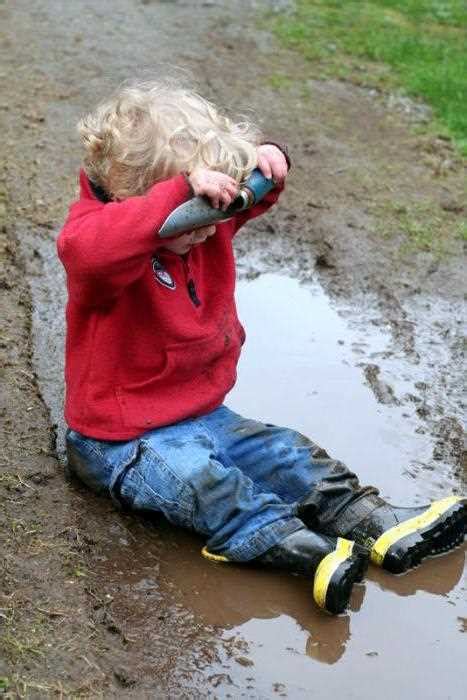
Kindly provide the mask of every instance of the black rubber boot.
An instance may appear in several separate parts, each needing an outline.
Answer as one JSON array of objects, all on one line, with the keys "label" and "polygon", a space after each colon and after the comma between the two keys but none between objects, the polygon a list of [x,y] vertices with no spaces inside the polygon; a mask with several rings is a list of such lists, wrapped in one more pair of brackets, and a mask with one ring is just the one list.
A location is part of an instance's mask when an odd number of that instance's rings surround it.
[{"label": "black rubber boot", "polygon": [[[366,549],[346,539],[329,537],[312,532],[304,528],[291,534],[264,554],[252,561],[262,565],[301,574],[313,578],[313,597],[318,606],[333,614],[341,613],[347,607],[352,590],[353,584],[362,580],[368,567],[369,555]],[[228,561],[227,557],[210,554],[205,547],[202,554],[207,558],[216,561]]]},{"label": "black rubber boot", "polygon": [[[371,494],[361,498],[340,511],[334,522],[319,530],[328,534],[348,537],[366,548],[370,552],[371,560],[376,564],[393,573],[402,573],[418,565],[425,557],[438,554],[452,549],[463,542],[467,524],[467,499],[451,496],[426,506],[405,508],[392,506],[378,496]],[[305,523],[313,527],[317,526],[314,516],[311,523],[307,523],[306,504],[299,510],[299,516]]]}]

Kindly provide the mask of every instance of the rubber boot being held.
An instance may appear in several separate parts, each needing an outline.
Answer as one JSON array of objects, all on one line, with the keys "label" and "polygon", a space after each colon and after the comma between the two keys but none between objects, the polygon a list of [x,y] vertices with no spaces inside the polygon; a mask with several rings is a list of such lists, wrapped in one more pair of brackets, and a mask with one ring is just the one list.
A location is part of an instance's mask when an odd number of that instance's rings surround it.
[{"label": "rubber boot being held", "polygon": [[306,525],[331,535],[347,537],[366,548],[370,554],[372,562],[393,573],[402,573],[418,565],[425,557],[438,554],[452,549],[463,542],[467,524],[467,499],[453,496],[442,499],[421,507],[394,507],[372,492],[350,503],[337,513],[333,521],[320,527],[313,496],[301,503],[298,514]]},{"label": "rubber boot being held", "polygon": [[[278,544],[253,561],[265,566],[301,574],[313,579],[313,597],[319,607],[333,614],[338,614],[344,611],[348,605],[354,583],[362,581],[368,566],[369,556],[366,549],[346,539],[330,537],[312,532],[304,528],[289,535]],[[214,561],[229,561],[226,556],[211,554],[205,547],[202,552],[205,557]]]}]

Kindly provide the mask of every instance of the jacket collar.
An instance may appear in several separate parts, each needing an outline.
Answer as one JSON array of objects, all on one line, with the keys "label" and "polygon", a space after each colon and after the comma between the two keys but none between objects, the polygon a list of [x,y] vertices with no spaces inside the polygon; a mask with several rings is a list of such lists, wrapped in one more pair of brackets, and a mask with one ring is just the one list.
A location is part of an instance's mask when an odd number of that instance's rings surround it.
[{"label": "jacket collar", "polygon": [[90,180],[86,174],[84,170],[80,170],[80,191],[81,197],[89,199],[97,199],[103,203],[107,203],[111,201],[110,197],[107,194],[103,188],[97,185]]}]

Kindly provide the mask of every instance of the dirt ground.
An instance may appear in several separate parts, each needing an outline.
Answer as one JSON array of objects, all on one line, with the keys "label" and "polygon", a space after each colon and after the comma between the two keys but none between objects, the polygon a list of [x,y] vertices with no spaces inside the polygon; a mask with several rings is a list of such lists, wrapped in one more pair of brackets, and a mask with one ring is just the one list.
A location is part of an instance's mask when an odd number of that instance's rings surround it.
[{"label": "dirt ground", "polygon": [[[214,101],[260,120],[268,138],[288,143],[293,163],[288,189],[277,211],[250,226],[238,240],[239,277],[247,282],[267,272],[320,286],[353,327],[387,333],[385,351],[375,355],[353,344],[352,361],[379,408],[405,417],[412,442],[423,436],[425,456],[388,475],[386,493],[422,498],[465,490],[467,467],[462,424],[465,278],[461,225],[465,217],[465,166],[445,139],[415,133],[427,111],[409,102],[339,82],[320,82],[311,77],[311,68],[297,56],[280,48],[256,20],[257,12],[289,6],[290,2],[207,2],[139,0],[20,1],[0,3],[1,98],[0,186],[1,434],[0,472],[2,568],[0,572],[0,689],[9,697],[312,697],[331,697],[330,665],[351,679],[343,697],[373,697],[354,668],[340,661],[349,638],[363,639],[379,614],[391,628],[394,607],[366,609],[356,595],[350,616],[324,620],[311,608],[308,594],[299,581],[255,571],[214,569],[199,558],[200,541],[191,534],[115,511],[111,504],[66,481],[58,458],[63,437],[62,404],[63,276],[54,254],[54,241],[75,191],[80,154],[73,127],[81,114],[122,80],[179,65],[194,76],[203,92]],[[466,618],[463,550],[433,561],[430,578],[421,570],[394,584],[377,571],[371,580],[370,599],[379,607],[382,590],[410,597],[410,608],[434,620],[426,623],[433,642],[433,659],[459,659]],[[291,635],[314,628],[306,651],[283,661],[266,651],[273,636],[287,635],[285,619],[297,622]],[[356,436],[362,459],[369,459],[372,427],[359,426]],[[458,665],[454,674],[448,673],[442,696],[462,697]],[[454,621],[440,650],[436,644],[447,615]],[[432,659],[412,651],[421,675]],[[378,652],[362,645],[365,663],[377,663]],[[419,679],[396,696],[411,697]],[[404,638],[394,635],[394,662]],[[273,78],[278,74],[292,77],[281,88]]]}]

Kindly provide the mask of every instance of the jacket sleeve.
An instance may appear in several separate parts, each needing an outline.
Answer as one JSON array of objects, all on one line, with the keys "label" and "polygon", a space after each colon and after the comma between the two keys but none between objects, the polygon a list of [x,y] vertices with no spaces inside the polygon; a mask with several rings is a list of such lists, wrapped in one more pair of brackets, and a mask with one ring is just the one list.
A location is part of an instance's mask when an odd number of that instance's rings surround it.
[{"label": "jacket sleeve", "polygon": [[149,258],[164,242],[157,233],[171,211],[189,198],[191,194],[190,186],[183,174],[153,186],[144,196],[131,197],[121,202],[110,202],[105,204],[95,199],[81,200],[72,206],[67,220],[58,238],[57,245],[59,257],[67,272],[69,293],[77,302],[94,305],[107,302],[116,297],[122,289],[131,284],[143,274]]},{"label": "jacket sleeve", "polygon": [[[248,221],[266,212],[269,208],[275,204],[284,188],[283,184],[282,186],[277,186],[271,191],[257,204],[250,209],[244,211],[236,215],[233,221],[234,223],[233,235]],[[276,146],[284,155],[287,163],[288,171],[291,167],[291,162],[287,148],[284,144],[280,144],[272,141],[266,141],[262,143]]]}]

